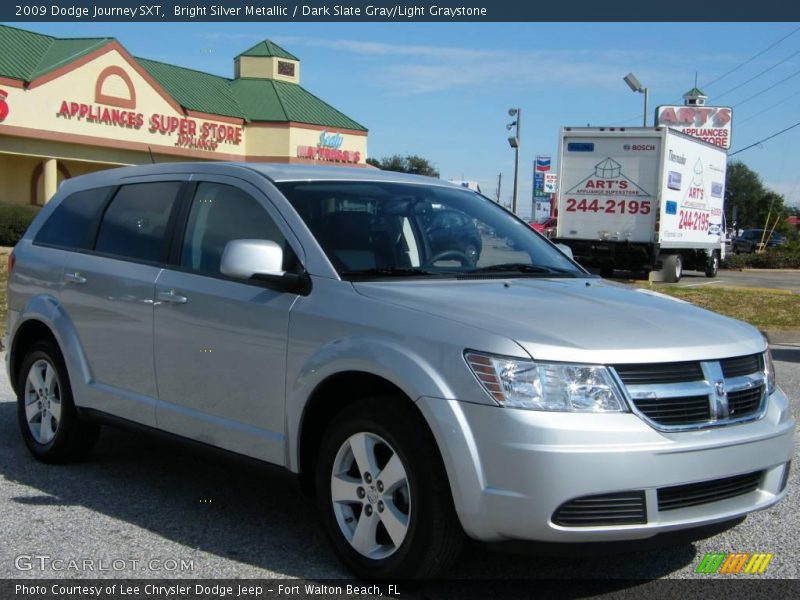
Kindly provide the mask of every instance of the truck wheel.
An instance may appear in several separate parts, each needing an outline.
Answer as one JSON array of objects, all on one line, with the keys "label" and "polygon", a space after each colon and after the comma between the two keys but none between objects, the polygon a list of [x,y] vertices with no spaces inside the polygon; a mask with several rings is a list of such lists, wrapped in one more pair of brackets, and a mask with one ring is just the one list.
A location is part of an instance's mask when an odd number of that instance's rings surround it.
[{"label": "truck wheel", "polygon": [[30,451],[37,460],[49,463],[65,463],[79,460],[89,453],[99,433],[98,425],[81,420],[76,411],[65,364],[58,348],[50,342],[43,341],[33,345],[24,358],[18,375],[17,394],[18,421],[23,438]]},{"label": "truck wheel", "polygon": [[682,273],[682,262],[680,254],[673,254],[665,257],[663,261],[664,281],[668,283],[676,283],[680,281]]},{"label": "truck wheel", "polygon": [[324,434],[315,473],[318,507],[326,533],[343,563],[360,578],[373,579],[429,578],[440,574],[453,563],[460,553],[464,535],[454,509],[449,483],[434,440],[419,417],[398,398],[371,398],[348,406],[335,418]]},{"label": "truck wheel", "polygon": [[719,268],[720,264],[720,258],[719,254],[715,251],[708,259],[705,271],[705,275],[710,278],[714,278],[718,273]]}]

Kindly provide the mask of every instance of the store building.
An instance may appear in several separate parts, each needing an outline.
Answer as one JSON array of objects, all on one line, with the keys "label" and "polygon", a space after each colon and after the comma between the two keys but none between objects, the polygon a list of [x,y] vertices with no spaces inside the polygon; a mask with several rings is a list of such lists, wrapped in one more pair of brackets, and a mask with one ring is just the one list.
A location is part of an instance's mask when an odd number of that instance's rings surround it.
[{"label": "store building", "polygon": [[266,39],[234,58],[232,79],[152,60],[132,57],[115,38],[61,39],[0,25],[0,181],[0,202],[42,204],[54,194],[61,179],[122,165],[183,160],[226,160],[364,166],[367,156],[367,129],[300,86],[300,59]]}]

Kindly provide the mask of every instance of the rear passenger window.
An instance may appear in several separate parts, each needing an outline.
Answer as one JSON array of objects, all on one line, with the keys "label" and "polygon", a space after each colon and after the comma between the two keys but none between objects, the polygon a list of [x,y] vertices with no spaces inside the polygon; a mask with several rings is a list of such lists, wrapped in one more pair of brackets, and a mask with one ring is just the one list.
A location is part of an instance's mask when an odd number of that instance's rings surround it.
[{"label": "rear passenger window", "polygon": [[110,191],[111,187],[103,187],[74,193],[64,199],[56,208],[40,229],[33,243],[50,245],[70,249],[88,249],[91,245],[94,233],[104,202]]},{"label": "rear passenger window", "polygon": [[201,183],[198,187],[191,207],[181,254],[181,266],[200,273],[219,276],[221,259],[224,248],[229,241],[237,239],[257,239],[274,241],[284,248],[284,268],[288,267],[292,254],[278,228],[264,207],[254,198],[239,188],[227,185],[214,183]]},{"label": "rear passenger window", "polygon": [[150,183],[134,184],[123,186],[114,197],[104,215],[99,229],[95,248],[97,252],[140,261],[157,262],[164,258],[167,241],[166,236],[170,216],[181,182],[156,182]]}]

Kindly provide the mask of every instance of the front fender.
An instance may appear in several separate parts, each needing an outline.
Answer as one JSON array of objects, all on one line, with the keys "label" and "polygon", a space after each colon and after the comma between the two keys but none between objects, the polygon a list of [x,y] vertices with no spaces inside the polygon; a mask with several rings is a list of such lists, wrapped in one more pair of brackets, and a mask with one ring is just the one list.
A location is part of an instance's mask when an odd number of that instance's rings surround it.
[{"label": "front fender", "polygon": [[299,472],[299,436],[304,411],[308,400],[318,386],[331,376],[346,372],[362,372],[383,378],[401,390],[415,402],[422,396],[445,398],[454,398],[453,391],[433,366],[421,356],[408,348],[389,340],[365,336],[354,336],[334,340],[322,346],[306,360],[292,381],[287,381],[287,400],[286,404],[288,449],[287,454],[287,467],[294,472]]}]

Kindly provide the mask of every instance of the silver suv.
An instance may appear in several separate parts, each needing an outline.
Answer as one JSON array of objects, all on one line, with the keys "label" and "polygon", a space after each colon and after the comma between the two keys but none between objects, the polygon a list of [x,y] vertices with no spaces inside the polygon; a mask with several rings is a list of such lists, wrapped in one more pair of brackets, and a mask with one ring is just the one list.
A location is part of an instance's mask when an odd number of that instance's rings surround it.
[{"label": "silver suv", "polygon": [[[38,460],[60,463],[80,458],[90,450],[101,423],[143,426],[285,467],[316,492],[321,521],[341,560],[361,577],[429,577],[441,572],[456,558],[464,539],[582,542],[648,538],[662,532],[731,520],[777,503],[785,493],[795,425],[786,396],[776,387],[769,351],[762,335],[750,326],[646,290],[634,290],[595,278],[516,217],[477,193],[436,180],[370,170],[246,164],[166,164],[106,171],[66,181],[14,250],[10,261],[7,369],[18,396],[19,423],[25,443]],[[463,233],[442,231],[452,220]],[[481,236],[468,244],[458,236]]]}]

